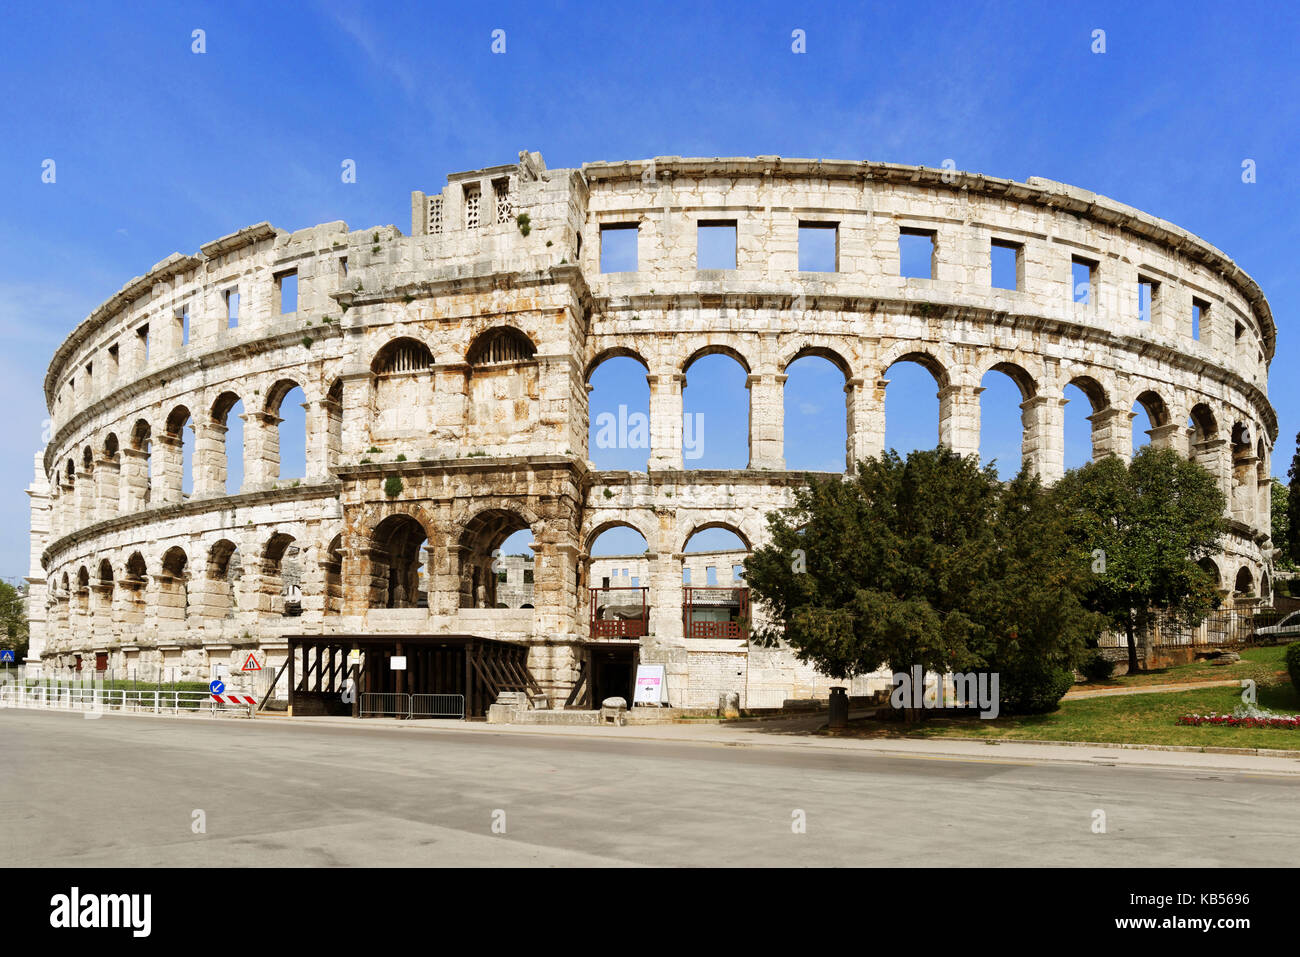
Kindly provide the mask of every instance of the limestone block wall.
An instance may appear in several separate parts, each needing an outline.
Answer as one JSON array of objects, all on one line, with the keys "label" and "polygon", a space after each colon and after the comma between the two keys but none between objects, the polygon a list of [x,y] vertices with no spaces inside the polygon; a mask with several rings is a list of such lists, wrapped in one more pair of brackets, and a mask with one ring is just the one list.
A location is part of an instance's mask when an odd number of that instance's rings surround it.
[{"label": "limestone block wall", "polygon": [[[731,528],[749,550],[764,542],[766,512],[786,504],[803,474],[785,472],[783,394],[787,367],[800,356],[824,356],[845,375],[846,464],[883,450],[890,368],[915,361],[932,373],[941,409],[935,439],[963,452],[978,452],[980,382],[990,370],[1009,375],[1022,392],[1022,457],[1049,482],[1063,474],[1065,387],[1076,384],[1090,402],[1094,456],[1130,454],[1135,403],[1149,414],[1151,442],[1193,457],[1215,473],[1229,501],[1230,530],[1214,560],[1224,590],[1269,590],[1268,479],[1278,423],[1266,393],[1277,328],[1261,290],[1225,253],[1174,225],[1073,186],[885,164],[776,158],[646,160],[549,171],[539,154],[523,152],[515,163],[450,175],[441,191],[412,193],[410,235],[391,225],[354,229],[339,221],[289,233],[262,222],[155,264],[83,319],[54,353],[44,384],[54,435],[38,459],[32,486],[32,658],[61,665],[102,654],[199,675],[250,647],[282,659],[286,633],[373,631],[482,634],[531,644],[530,660],[560,700],[576,679],[574,646],[588,639],[587,587],[599,581],[589,547],[604,528],[628,524],[647,538],[644,573],[654,611],[641,659],[667,662],[672,694],[714,701],[738,668],[756,695],[822,693],[826,683],[788,655],[686,638],[680,617],[685,543],[701,528]],[[683,389],[695,360],[718,352],[735,358],[748,376],[750,458],[744,470],[694,471],[682,425]],[[591,373],[614,356],[639,360],[649,383],[649,472],[598,472],[587,459]],[[491,551],[521,527],[533,531],[535,609],[497,609],[489,600]],[[286,396],[302,392],[308,455],[299,475],[281,462]],[[720,227],[734,242],[734,268],[699,268],[700,229]],[[834,262],[801,270],[800,227],[834,235]],[[901,276],[900,236],[930,243],[929,278]],[[603,272],[602,249],[616,228],[635,243],[635,267]],[[993,288],[993,247],[1014,251],[1015,289]],[[242,403],[243,449],[231,449],[229,427],[236,402]],[[228,491],[229,455],[242,452],[243,486]],[[1139,315],[1139,284],[1154,290],[1148,317]]]}]

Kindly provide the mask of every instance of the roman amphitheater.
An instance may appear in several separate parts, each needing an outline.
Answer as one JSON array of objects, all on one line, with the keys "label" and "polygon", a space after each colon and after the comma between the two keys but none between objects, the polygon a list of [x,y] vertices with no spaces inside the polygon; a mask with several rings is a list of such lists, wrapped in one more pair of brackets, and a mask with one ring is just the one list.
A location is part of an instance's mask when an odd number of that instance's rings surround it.
[{"label": "roman amphitheater", "polygon": [[[296,711],[334,710],[347,673],[367,692],[462,693],[477,716],[503,691],[525,691],[538,708],[591,707],[607,694],[627,694],[635,664],[663,664],[670,704],[702,707],[733,691],[745,702],[825,694],[831,682],[780,650],[747,647],[748,593],[732,570],[744,552],[716,556],[722,578],[683,583],[694,534],[729,528],[748,549],[764,541],[766,512],[785,503],[804,473],[785,470],[782,392],[788,365],[808,355],[828,359],[844,375],[845,465],[884,450],[886,385],[893,365],[916,362],[934,376],[939,402],[938,441],[965,453],[979,453],[981,380],[991,371],[1008,375],[1020,390],[1023,460],[1049,482],[1063,473],[1066,386],[1087,396],[1094,456],[1130,456],[1134,427],[1210,468],[1228,496],[1230,527],[1212,569],[1226,593],[1261,595],[1270,589],[1269,466],[1278,425],[1265,388],[1277,328],[1261,289],[1221,251],[1172,224],[1082,189],[1032,177],[1027,183],[936,169],[857,161],[662,158],[548,170],[539,153],[521,153],[517,163],[450,175],[440,192],[411,194],[411,230],[328,223],[289,234],[262,222],[160,262],[94,310],[58,347],[44,382],[53,427],[31,483],[31,665],[208,679],[218,664],[236,675],[249,654],[289,675]],[[724,471],[688,468],[683,455],[683,390],[697,360],[720,352],[743,366],[748,389],[748,467]],[[649,459],[646,471],[600,471],[590,462],[588,394],[593,371],[615,356],[639,361],[649,382]],[[306,474],[281,475],[283,402],[296,387],[305,407]],[[647,552],[621,564],[591,557],[595,538],[620,525],[641,533]],[[507,537],[526,528],[534,538],[518,588],[496,554]],[[731,260],[716,268],[696,257],[704,229],[732,243]],[[801,243],[831,240],[832,261],[801,271]],[[906,276],[900,245],[929,249],[928,269]],[[631,260],[602,269],[606,244],[631,241]],[[227,457],[242,452],[243,486],[227,489]],[[242,451],[225,438],[236,404],[242,405]],[[995,286],[993,260],[1007,261],[1015,279]]]}]

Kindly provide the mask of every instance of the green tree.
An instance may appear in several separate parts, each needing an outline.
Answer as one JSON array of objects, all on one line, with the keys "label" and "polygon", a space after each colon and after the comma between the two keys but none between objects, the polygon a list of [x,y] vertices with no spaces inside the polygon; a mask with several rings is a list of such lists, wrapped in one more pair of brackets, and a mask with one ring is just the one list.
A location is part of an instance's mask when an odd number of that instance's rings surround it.
[{"label": "green tree", "polygon": [[1271,486],[1271,536],[1276,550],[1275,557],[1277,566],[1291,570],[1297,569],[1297,559],[1292,557],[1290,501],[1291,497],[1289,487],[1274,477]]},{"label": "green tree", "polygon": [[1127,637],[1130,673],[1138,672],[1136,636],[1144,632],[1157,608],[1190,625],[1199,624],[1219,599],[1211,576],[1196,563],[1217,550],[1217,543],[1227,527],[1223,517],[1226,501],[1211,472],[1168,449],[1157,450],[1147,446],[1127,465],[1117,457],[1108,457],[1068,473],[1051,491],[1069,519],[1071,541],[1094,557],[1093,573],[1083,599],[1086,606],[1104,616],[1113,628]]},{"label": "green tree", "polygon": [[14,650],[16,661],[20,662],[26,657],[28,645],[28,625],[25,609],[25,588],[17,588],[7,582],[0,581],[0,648]]},{"label": "green tree", "polygon": [[1300,563],[1300,432],[1295,439],[1297,447],[1288,474],[1289,482],[1287,516],[1287,535],[1283,546],[1288,558],[1294,563]]},{"label": "green tree", "polygon": [[752,636],[760,645],[785,640],[799,657],[841,680],[888,666],[900,671],[918,665],[928,671],[1011,670],[1023,678],[1071,667],[1090,630],[1095,634],[1100,620],[1083,609],[1078,599],[1087,567],[1067,540],[1066,529],[1037,480],[1023,475],[1004,488],[991,468],[981,469],[976,459],[942,448],[911,453],[905,462],[894,452],[860,462],[852,480],[811,477],[796,493],[793,506],[768,515],[770,543],[755,550],[745,564],[746,581],[771,622]]}]

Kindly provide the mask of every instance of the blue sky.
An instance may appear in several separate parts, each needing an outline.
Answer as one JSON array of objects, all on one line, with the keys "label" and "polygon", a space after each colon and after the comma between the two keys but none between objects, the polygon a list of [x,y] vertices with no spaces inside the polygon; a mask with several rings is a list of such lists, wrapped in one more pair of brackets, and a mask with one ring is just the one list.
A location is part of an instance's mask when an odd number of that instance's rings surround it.
[{"label": "blue sky", "polygon": [[[355,229],[391,223],[408,229],[410,189],[438,189],[449,172],[514,161],[519,149],[540,150],[551,167],[660,155],[828,157],[942,165],[1018,179],[1037,175],[1085,187],[1171,220],[1223,249],[1262,285],[1279,323],[1279,347],[1269,389],[1281,423],[1273,471],[1284,476],[1300,423],[1296,336],[1300,196],[1294,166],[1300,147],[1297,13],[1280,5],[1078,4],[634,4],[187,3],[7,7],[0,32],[0,379],[7,415],[0,470],[0,576],[21,576],[27,567],[27,486],[44,419],[42,375],[57,344],[93,307],[159,260],[263,219],[290,230],[341,218]],[[842,377],[810,361],[793,367],[787,387],[787,461],[793,467],[838,468],[843,448]],[[688,381],[687,408],[707,409],[705,457],[692,465],[745,464],[736,424],[747,418],[738,368],[719,357],[698,363]],[[935,444],[938,401],[925,371],[902,365],[891,374],[887,441],[901,450]],[[1009,379],[986,380],[984,456],[1018,464],[1018,396]],[[645,400],[643,372],[599,387],[593,399],[611,409]],[[1079,464],[1087,446],[1082,399],[1067,406],[1067,464]],[[357,182],[344,185],[337,174],[344,159],[356,160]],[[1242,160],[1257,162],[1257,183],[1241,183]],[[193,30],[206,30],[206,54],[191,53]],[[790,52],[794,29],[806,31],[807,53]],[[1106,30],[1106,53],[1090,52],[1094,29]],[[40,182],[45,159],[56,160],[57,182]],[[490,52],[495,29],[505,30],[506,53]]]}]

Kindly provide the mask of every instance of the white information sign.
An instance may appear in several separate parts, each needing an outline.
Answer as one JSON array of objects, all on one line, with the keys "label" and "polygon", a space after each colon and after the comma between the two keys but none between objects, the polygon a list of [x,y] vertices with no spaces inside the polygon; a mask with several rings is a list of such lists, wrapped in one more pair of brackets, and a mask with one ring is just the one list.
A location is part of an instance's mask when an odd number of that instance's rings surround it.
[{"label": "white information sign", "polygon": [[390,670],[406,670],[407,666],[407,660],[405,656],[394,656],[390,658]]},{"label": "white information sign", "polygon": [[639,664],[637,668],[634,698],[634,704],[666,705],[668,701],[665,673],[665,667],[661,665],[649,665]]}]

